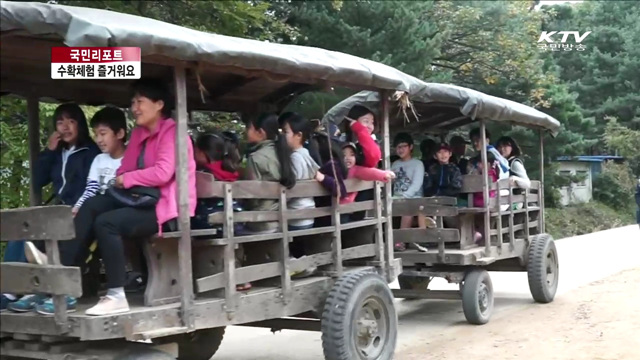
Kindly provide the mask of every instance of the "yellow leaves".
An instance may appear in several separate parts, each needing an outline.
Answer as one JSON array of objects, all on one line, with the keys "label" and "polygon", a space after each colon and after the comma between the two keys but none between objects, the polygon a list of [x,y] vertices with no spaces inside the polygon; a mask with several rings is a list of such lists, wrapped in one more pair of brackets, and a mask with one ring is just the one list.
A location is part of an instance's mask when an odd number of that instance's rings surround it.
[{"label": "yellow leaves", "polygon": [[499,79],[496,75],[491,75],[484,78],[484,79],[487,84],[492,85],[497,83]]},{"label": "yellow leaves", "polygon": [[469,73],[473,70],[473,64],[471,63],[464,63],[459,67],[460,71],[468,74]]}]

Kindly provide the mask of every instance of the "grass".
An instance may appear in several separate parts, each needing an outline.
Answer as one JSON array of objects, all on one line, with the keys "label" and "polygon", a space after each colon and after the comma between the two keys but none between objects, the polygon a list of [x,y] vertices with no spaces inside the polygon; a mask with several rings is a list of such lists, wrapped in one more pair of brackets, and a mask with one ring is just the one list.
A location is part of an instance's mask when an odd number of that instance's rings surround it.
[{"label": "grass", "polygon": [[593,201],[589,203],[569,206],[562,208],[549,208],[545,209],[546,231],[556,239],[581,235],[636,223],[635,222],[635,212],[619,212],[601,203]]}]

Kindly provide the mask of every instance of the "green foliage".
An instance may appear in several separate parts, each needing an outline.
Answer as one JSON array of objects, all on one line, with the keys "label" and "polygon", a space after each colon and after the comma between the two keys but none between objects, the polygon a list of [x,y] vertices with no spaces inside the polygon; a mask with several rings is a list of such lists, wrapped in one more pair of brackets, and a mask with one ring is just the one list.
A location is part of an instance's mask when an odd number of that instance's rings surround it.
[{"label": "green foliage", "polygon": [[556,239],[560,239],[609,229],[635,223],[634,212],[624,211],[618,211],[598,202],[593,201],[589,203],[574,205],[559,209],[549,208],[545,208],[545,222],[546,232],[550,234]]},{"label": "green foliage", "polygon": [[602,173],[597,176],[593,181],[593,196],[594,200],[598,201],[614,209],[619,212],[632,213],[636,207],[634,199],[637,181],[632,174],[627,164],[615,164],[611,162],[603,165]]},{"label": "green foliage", "polygon": [[640,177],[640,131],[630,129],[621,125],[615,121],[610,121],[606,126],[603,138],[607,148],[620,154],[620,155],[625,157],[625,161],[629,164],[631,171],[639,177]]}]

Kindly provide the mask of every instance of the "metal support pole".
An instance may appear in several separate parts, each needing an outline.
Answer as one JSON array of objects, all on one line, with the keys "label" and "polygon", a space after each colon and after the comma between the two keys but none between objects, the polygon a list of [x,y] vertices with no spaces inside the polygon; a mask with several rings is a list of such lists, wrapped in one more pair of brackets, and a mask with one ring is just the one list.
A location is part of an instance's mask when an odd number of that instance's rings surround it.
[{"label": "metal support pole", "polygon": [[481,160],[484,168],[483,175],[483,186],[484,212],[484,234],[483,234],[485,241],[485,256],[490,256],[491,243],[490,234],[490,208],[489,204],[490,200],[489,193],[489,188],[491,184],[489,180],[487,158],[487,151],[486,130],[486,124],[484,120],[480,120],[480,132],[482,148],[481,151]]},{"label": "metal support pole", "polygon": [[182,309],[181,316],[184,326],[191,330],[195,328],[193,313],[194,298],[192,276],[192,251],[191,244],[189,202],[189,176],[188,172],[189,156],[188,152],[189,144],[186,79],[186,72],[184,66],[175,66],[174,71],[175,97],[177,130],[176,135],[176,156],[177,154],[176,174],[178,193],[179,228],[181,232],[179,243],[179,265],[180,283],[182,291],[181,296]]},{"label": "metal support pole", "polygon": [[40,132],[39,109],[39,98],[30,95],[27,100],[28,128],[29,163],[30,177],[30,194],[29,198],[30,202],[30,206],[38,206],[42,204],[42,193],[41,188],[36,188],[33,182],[37,158],[40,151]]}]

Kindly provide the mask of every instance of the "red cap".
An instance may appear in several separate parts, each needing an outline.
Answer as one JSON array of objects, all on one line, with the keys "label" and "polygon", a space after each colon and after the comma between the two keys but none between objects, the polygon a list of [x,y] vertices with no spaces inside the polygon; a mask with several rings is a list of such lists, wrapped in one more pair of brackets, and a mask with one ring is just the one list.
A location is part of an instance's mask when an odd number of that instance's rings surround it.
[{"label": "red cap", "polygon": [[445,143],[441,143],[439,146],[438,151],[442,150],[446,150],[447,151],[452,152],[452,151],[451,147],[447,144]]}]

